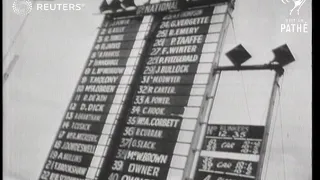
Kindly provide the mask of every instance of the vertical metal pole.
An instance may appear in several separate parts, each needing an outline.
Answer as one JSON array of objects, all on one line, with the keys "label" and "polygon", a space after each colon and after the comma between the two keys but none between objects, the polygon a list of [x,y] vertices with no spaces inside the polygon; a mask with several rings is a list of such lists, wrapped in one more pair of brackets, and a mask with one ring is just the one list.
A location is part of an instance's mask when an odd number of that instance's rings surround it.
[{"label": "vertical metal pole", "polygon": [[279,84],[278,83],[281,76],[283,72],[283,70],[282,68],[280,72],[276,70],[275,73],[274,82],[273,80],[273,85],[270,98],[269,103],[268,111],[266,120],[264,133],[260,156],[259,161],[259,163],[257,173],[256,180],[262,180],[262,176],[264,161],[268,144],[268,140],[270,128],[272,120],[273,112],[276,99],[276,95],[279,88]]}]

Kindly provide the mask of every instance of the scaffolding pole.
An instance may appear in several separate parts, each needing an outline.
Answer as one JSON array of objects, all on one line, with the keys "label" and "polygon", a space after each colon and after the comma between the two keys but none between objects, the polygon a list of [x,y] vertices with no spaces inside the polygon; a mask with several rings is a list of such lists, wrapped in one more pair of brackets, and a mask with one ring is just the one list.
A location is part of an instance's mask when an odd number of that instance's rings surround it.
[{"label": "scaffolding pole", "polygon": [[17,55],[16,54],[13,58],[13,59],[10,63],[7,69],[3,75],[3,84],[5,84],[5,83],[13,69],[16,63],[19,59],[19,56]]}]

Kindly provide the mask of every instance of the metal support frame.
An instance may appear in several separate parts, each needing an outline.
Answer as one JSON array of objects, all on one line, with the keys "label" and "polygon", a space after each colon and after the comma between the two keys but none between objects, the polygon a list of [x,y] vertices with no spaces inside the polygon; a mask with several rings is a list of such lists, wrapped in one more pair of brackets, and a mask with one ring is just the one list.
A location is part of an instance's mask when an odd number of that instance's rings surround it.
[{"label": "metal support frame", "polygon": [[235,66],[223,66],[217,67],[217,69],[215,70],[222,71],[236,71],[253,70],[274,70],[281,76],[284,72],[284,70],[282,66],[278,64],[273,64],[269,63],[269,64],[258,65],[242,66],[237,67]]},{"label": "metal support frame", "polygon": [[273,112],[276,99],[276,95],[279,88],[279,80],[282,75],[283,75],[284,71],[283,67],[281,65],[277,64],[273,64],[269,63],[269,64],[258,65],[244,66],[238,66],[240,67],[232,66],[225,66],[217,67],[216,71],[234,71],[255,70],[273,70],[275,71],[275,75],[273,83],[273,85],[270,98],[269,103],[268,111],[265,124],[265,128],[264,132],[263,139],[260,156],[259,159],[259,165],[256,177],[257,177],[256,180],[262,180],[262,176],[264,160],[266,153],[268,142],[269,133],[272,120]]},{"label": "metal support frame", "polygon": [[270,128],[271,126],[272,119],[274,107],[276,99],[277,92],[280,86],[279,85],[279,80],[283,73],[283,71],[281,72],[276,71],[273,83],[273,85],[269,102],[269,104],[267,116],[265,124],[265,128],[263,138],[260,156],[259,159],[258,169],[256,177],[256,180],[262,180],[262,178],[263,166],[267,148]]},{"label": "metal support frame", "polygon": [[213,74],[213,79],[214,83],[213,84],[213,88],[209,96],[207,96],[208,101],[208,105],[204,114],[204,117],[200,123],[200,129],[199,127],[200,132],[196,146],[197,147],[193,150],[195,151],[194,156],[193,165],[192,163],[191,171],[189,177],[185,180],[193,180],[196,173],[197,163],[200,156],[202,146],[206,130],[210,115],[213,105],[215,98],[216,93],[218,88],[219,82],[221,75],[221,71],[214,71]]},{"label": "metal support frame", "polygon": [[[218,66],[213,73],[214,78],[215,77],[217,76],[216,81],[214,90],[211,93],[209,98],[210,104],[209,102],[210,107],[209,107],[207,112],[210,112],[212,108],[214,101],[219,82],[221,71],[233,71],[256,70],[273,70],[275,71],[275,75],[272,89],[271,96],[269,102],[268,112],[265,125],[264,135],[259,162],[258,172],[257,173],[256,180],[262,180],[263,165],[266,151],[268,142],[269,131],[270,129],[271,123],[276,97],[276,93],[279,87],[278,83],[280,78],[283,74],[284,70],[282,66],[278,64],[272,64],[271,63],[267,64],[260,65],[242,66],[238,67],[234,66]],[[207,126],[207,123],[202,123],[201,126],[201,133],[200,137],[196,151],[195,162],[197,162],[200,155],[201,147],[202,146],[204,133]],[[194,163],[192,168],[192,172],[189,179],[187,180],[193,180],[195,174],[196,168],[197,163]],[[205,113],[205,119],[209,119],[210,114]]]}]

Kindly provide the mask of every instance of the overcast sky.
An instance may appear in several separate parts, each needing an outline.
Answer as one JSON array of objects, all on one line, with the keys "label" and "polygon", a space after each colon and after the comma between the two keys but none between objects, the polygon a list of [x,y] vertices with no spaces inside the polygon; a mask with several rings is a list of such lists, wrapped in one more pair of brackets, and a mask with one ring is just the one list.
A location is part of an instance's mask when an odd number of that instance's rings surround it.
[{"label": "overcast sky", "polygon": [[[101,0],[57,0],[56,2],[66,3],[71,2],[82,3],[86,6],[80,11],[65,12],[59,11],[48,12],[40,11],[32,11],[14,45],[10,50],[8,56],[4,61],[5,68],[15,53],[21,57],[4,87],[4,175],[14,174],[22,179],[37,179],[43,166],[60,124],[65,111],[90,51],[97,33],[97,28],[102,20],[102,16],[91,15],[98,11]],[[297,61],[285,67],[285,73],[280,82],[281,88],[279,100],[276,104],[271,134],[272,140],[270,157],[266,161],[268,166],[266,179],[279,180],[292,180],[311,179],[311,0],[307,0],[300,10],[300,16],[294,14],[290,17],[302,19],[308,23],[308,33],[289,33],[281,32],[281,24],[286,22],[286,18],[290,18],[289,12],[293,5],[291,1],[287,4],[283,4],[280,0],[238,0],[233,15],[233,27],[230,23],[224,46],[223,52],[227,52],[240,43],[249,51],[252,57],[246,64],[259,64],[266,63],[273,59],[272,49],[287,43]],[[233,73],[223,73],[221,79],[210,122],[215,123],[228,123],[233,122],[249,124],[264,124],[273,76],[273,72],[235,72]],[[9,51],[9,46],[24,18],[13,13],[11,0],[5,0],[4,5],[4,52]],[[223,55],[220,61],[220,65],[231,65]]]}]

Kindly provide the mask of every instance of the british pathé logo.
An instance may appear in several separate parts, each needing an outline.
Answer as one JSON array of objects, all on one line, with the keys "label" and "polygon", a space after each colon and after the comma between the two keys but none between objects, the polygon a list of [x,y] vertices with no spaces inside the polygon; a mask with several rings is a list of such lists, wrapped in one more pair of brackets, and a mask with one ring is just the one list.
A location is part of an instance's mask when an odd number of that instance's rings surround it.
[{"label": "british path\u00e9 logo", "polygon": [[293,4],[293,8],[290,10],[290,14],[291,16],[293,12],[294,12],[298,13],[296,14],[299,15],[300,8],[302,7],[306,0],[280,0],[283,2],[281,3],[288,4]]},{"label": "british path\u00e9 logo", "polygon": [[12,7],[14,12],[19,15],[26,15],[30,13],[32,9],[32,3],[28,0],[15,0],[13,3]]},{"label": "british path\u00e9 logo", "polygon": [[281,32],[292,33],[308,33],[308,22],[303,19],[300,15],[300,11],[301,7],[305,4],[306,0],[280,0],[286,5],[292,5],[290,10],[289,13],[290,17],[285,19],[285,22],[281,24],[280,29],[281,27]]}]

